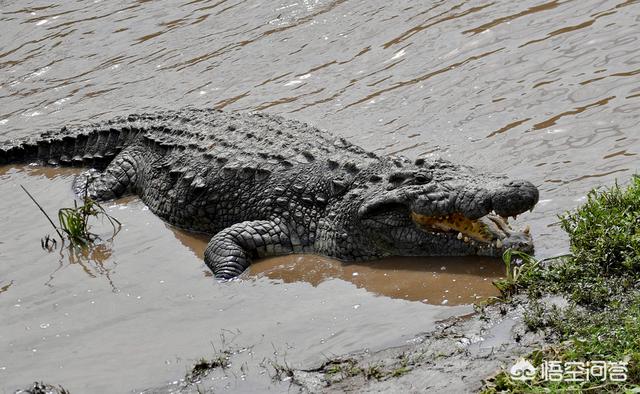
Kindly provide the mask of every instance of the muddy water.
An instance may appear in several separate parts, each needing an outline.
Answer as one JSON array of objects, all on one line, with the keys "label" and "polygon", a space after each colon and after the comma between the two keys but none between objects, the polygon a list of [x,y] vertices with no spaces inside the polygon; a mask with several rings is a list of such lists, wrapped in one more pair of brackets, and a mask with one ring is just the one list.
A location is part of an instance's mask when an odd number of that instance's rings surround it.
[{"label": "muddy water", "polygon": [[[268,278],[285,283],[304,282],[316,287],[327,281],[338,279],[349,282],[374,294],[388,297],[437,305],[460,305],[471,304],[500,294],[491,281],[503,278],[505,270],[502,262],[493,258],[483,257],[451,257],[441,258],[419,257],[391,257],[369,262],[347,263],[319,255],[299,254],[272,257],[255,261],[239,279]],[[181,243],[192,251],[200,260],[204,260],[204,253],[210,236],[193,233],[167,226]],[[203,272],[206,277],[213,277],[212,273],[207,267]],[[127,201],[123,199],[120,203]]]},{"label": "muddy water", "polygon": [[[135,197],[106,205],[109,213],[124,222],[124,227],[112,241],[106,241],[89,254],[73,254],[62,248],[50,253],[40,249],[40,237],[55,233],[18,185],[24,185],[50,213],[73,200],[70,184],[78,170],[7,167],[0,169],[0,192],[11,208],[0,212],[2,276],[0,286],[7,288],[0,298],[3,317],[0,327],[0,371],[5,390],[10,391],[37,378],[62,384],[74,392],[120,392],[162,384],[180,378],[198,358],[215,355],[214,348],[251,349],[247,354],[234,355],[234,365],[249,364],[248,381],[223,380],[232,389],[275,389],[260,365],[265,357],[301,366],[314,364],[330,355],[367,348],[375,349],[411,340],[416,333],[428,331],[436,320],[471,312],[470,302],[495,294],[489,282],[500,274],[500,264],[494,260],[432,260],[400,259],[384,261],[379,267],[372,264],[343,266],[338,262],[316,256],[298,256],[262,260],[239,280],[223,284],[216,282],[202,261],[205,240],[172,228],[158,219]],[[109,226],[98,224],[94,231],[109,239]]]},{"label": "muddy water", "polygon": [[[459,305],[473,303],[499,294],[492,281],[504,276],[504,265],[495,259],[483,257],[450,257],[446,258],[400,257],[387,258],[371,262],[353,263],[345,263],[322,256],[301,254],[299,255],[280,256],[259,260],[252,264],[242,278],[260,278],[264,277],[288,283],[305,282],[315,287],[329,280],[338,279],[349,282],[374,294],[395,298],[440,305]],[[192,250],[202,260],[209,237],[186,232],[178,229],[172,229],[177,239]],[[210,270],[205,270],[205,275],[212,276]]]},{"label": "muddy water", "polygon": [[[0,139],[24,136],[71,122],[102,119],[135,111],[193,106],[243,110],[262,110],[308,121],[379,153],[442,157],[533,181],[543,193],[537,209],[518,220],[531,223],[540,257],[566,252],[566,244],[555,215],[580,203],[591,188],[626,181],[638,168],[640,105],[640,4],[636,1],[371,1],[192,1],[176,2],[97,2],[0,1]],[[50,229],[16,184],[28,185],[51,211],[69,203],[72,172],[8,169],[0,177],[0,388],[8,392],[33,379],[51,380],[77,392],[128,391],[178,379],[193,360],[214,345],[221,347],[220,332],[234,332],[234,342],[253,350],[242,353],[251,369],[244,379],[228,379],[231,388],[280,389],[270,386],[256,365],[276,348],[292,363],[310,363],[320,355],[395,344],[431,327],[435,319],[468,311],[470,307],[449,305],[489,294],[483,282],[498,271],[489,261],[392,261],[379,265],[345,266],[311,256],[260,262],[241,281],[220,285],[208,277],[200,259],[202,240],[169,229],[134,199],[110,205],[108,209],[125,222],[124,232],[90,258],[41,252],[38,239]]]}]

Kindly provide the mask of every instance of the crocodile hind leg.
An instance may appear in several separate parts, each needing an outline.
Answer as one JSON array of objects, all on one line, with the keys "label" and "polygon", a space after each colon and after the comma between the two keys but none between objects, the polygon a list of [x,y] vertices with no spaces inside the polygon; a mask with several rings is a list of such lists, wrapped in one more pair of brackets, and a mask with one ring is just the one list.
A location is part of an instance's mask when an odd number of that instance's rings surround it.
[{"label": "crocodile hind leg", "polygon": [[76,179],[73,186],[75,191],[78,195],[84,195],[85,193],[94,200],[101,201],[113,199],[120,197],[130,192],[135,183],[137,176],[137,163],[133,155],[133,151],[129,149],[125,149],[117,155],[104,171],[101,172],[95,169],[91,169],[79,175]]},{"label": "crocodile hind leg", "polygon": [[204,254],[206,264],[213,272],[215,277],[221,279],[229,279],[239,275],[248,268],[253,258],[289,253],[293,250],[288,232],[279,219],[272,220],[265,220],[247,221],[235,224],[219,232],[210,240]]}]

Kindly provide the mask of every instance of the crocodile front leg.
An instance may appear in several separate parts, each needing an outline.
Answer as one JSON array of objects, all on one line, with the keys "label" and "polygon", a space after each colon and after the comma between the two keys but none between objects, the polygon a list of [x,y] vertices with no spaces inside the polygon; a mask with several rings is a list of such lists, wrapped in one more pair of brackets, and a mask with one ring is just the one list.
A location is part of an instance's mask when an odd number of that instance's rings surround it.
[{"label": "crocodile front leg", "polygon": [[239,275],[248,268],[252,258],[291,253],[293,249],[287,229],[278,218],[273,221],[265,220],[247,221],[235,224],[217,233],[209,242],[204,255],[205,263],[213,272],[216,278],[229,279]]},{"label": "crocodile front leg", "polygon": [[74,182],[74,189],[78,195],[83,195],[86,189],[90,197],[95,200],[102,201],[118,198],[130,192],[136,181],[138,165],[136,155],[136,151],[132,146],[124,150],[114,158],[103,172],[91,169],[79,175]]}]

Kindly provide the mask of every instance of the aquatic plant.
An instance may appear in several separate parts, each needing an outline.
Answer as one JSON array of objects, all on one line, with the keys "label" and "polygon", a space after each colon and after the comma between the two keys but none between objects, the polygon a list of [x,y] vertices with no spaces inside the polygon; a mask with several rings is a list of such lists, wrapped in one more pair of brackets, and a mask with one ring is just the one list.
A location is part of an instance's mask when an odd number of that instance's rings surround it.
[{"label": "aquatic plant", "polygon": [[[78,200],[74,200],[74,206],[71,208],[61,208],[58,212],[58,217],[59,225],[56,225],[51,218],[27,189],[21,185],[21,187],[29,197],[36,205],[49,221],[60,238],[61,242],[68,240],[72,246],[87,246],[92,244],[100,237],[91,231],[90,219],[106,219],[112,227],[113,232],[111,238],[115,237],[121,228],[121,223],[107,212],[100,204],[88,196],[86,191],[82,198],[82,204],[78,204]],[[41,240],[42,248],[50,250],[54,249],[56,244],[48,235]]]},{"label": "aquatic plant", "polygon": [[116,219],[109,215],[102,206],[87,196],[84,196],[82,205],[78,205],[77,201],[74,201],[74,208],[61,208],[58,212],[60,227],[66,235],[68,240],[74,245],[87,245],[92,243],[99,237],[90,231],[89,218],[106,218],[111,225],[113,230],[113,237],[117,234],[121,227],[121,223]]}]

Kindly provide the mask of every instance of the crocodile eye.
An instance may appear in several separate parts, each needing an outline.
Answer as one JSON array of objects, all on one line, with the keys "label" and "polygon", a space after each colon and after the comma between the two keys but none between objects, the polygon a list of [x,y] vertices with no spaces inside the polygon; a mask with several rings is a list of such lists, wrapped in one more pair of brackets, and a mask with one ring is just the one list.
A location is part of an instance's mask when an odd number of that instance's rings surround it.
[{"label": "crocodile eye", "polygon": [[423,184],[428,183],[432,181],[433,177],[430,171],[422,169],[417,171],[416,171],[413,177],[415,183],[419,184]]},{"label": "crocodile eye", "polygon": [[430,180],[428,178],[422,175],[418,175],[414,178],[417,183],[426,183]]}]

